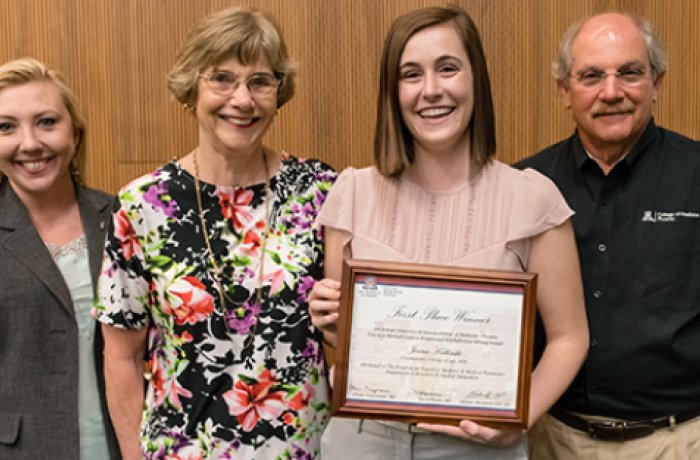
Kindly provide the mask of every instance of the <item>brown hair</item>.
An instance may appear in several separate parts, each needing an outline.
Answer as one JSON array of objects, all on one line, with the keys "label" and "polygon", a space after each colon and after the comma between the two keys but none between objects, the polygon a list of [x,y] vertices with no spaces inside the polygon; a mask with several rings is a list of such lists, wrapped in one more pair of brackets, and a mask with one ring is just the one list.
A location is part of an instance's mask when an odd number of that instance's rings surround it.
[{"label": "brown hair", "polygon": [[168,87],[177,100],[187,106],[192,107],[196,105],[198,95],[197,91],[200,72],[218,64],[229,58],[234,57],[243,65],[254,63],[263,58],[268,62],[276,76],[282,80],[277,97],[277,108],[281,107],[294,96],[294,65],[289,57],[286,45],[278,26],[270,15],[262,11],[233,7],[212,14],[199,20],[190,31],[176,58],[176,62],[168,76]]},{"label": "brown hair", "polygon": [[[85,123],[78,106],[76,97],[59,72],[51,69],[41,62],[32,58],[23,58],[11,61],[0,66],[0,91],[13,86],[20,85],[36,81],[49,82],[55,85],[71,118],[74,134],[77,138],[75,153],[71,165],[71,173],[76,180],[80,181],[79,170],[84,166],[85,146],[84,142],[85,136]],[[0,179],[4,176],[0,171]]]},{"label": "brown hair", "polygon": [[400,60],[406,44],[413,35],[426,28],[447,23],[454,27],[461,40],[471,65],[474,78],[474,109],[469,126],[471,133],[470,145],[472,161],[479,166],[486,164],[493,156],[496,150],[495,121],[490,82],[486,61],[478,29],[468,14],[458,6],[430,7],[414,11],[404,15],[395,20],[385,40],[381,64],[376,126],[374,144],[375,164],[380,173],[386,176],[399,176],[414,160],[415,156],[412,136],[401,115],[398,97],[399,70]]}]

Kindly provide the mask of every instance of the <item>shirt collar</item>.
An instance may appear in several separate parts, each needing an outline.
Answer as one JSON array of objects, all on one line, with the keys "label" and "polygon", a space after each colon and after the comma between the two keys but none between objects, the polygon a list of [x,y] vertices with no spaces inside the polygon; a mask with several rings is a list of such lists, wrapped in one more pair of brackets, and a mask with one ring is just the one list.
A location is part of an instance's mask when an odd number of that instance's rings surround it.
[{"label": "shirt collar", "polygon": [[[636,162],[643,153],[647,151],[653,140],[659,135],[657,127],[652,116],[642,136],[632,148],[629,153],[616,162],[613,168],[619,164],[624,162],[628,167]],[[573,152],[576,165],[579,170],[589,161],[596,162],[583,146],[580,139],[577,128],[574,137],[574,147]]]}]

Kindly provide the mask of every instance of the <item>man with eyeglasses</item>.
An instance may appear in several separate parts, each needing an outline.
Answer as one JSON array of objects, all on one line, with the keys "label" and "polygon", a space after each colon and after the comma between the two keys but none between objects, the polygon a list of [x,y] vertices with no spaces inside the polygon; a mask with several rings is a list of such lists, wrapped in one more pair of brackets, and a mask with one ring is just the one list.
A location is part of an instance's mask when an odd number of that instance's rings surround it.
[{"label": "man with eyeglasses", "polygon": [[559,58],[552,68],[566,108],[571,110],[577,129],[574,135],[515,165],[533,168],[552,178],[576,213],[573,220],[579,252],[591,335],[589,355],[577,377],[552,410],[530,432],[531,459],[700,459],[700,143],[655,125],[652,112],[667,66],[664,46],[648,22],[626,15],[609,13],[591,17],[569,28],[562,41]]}]

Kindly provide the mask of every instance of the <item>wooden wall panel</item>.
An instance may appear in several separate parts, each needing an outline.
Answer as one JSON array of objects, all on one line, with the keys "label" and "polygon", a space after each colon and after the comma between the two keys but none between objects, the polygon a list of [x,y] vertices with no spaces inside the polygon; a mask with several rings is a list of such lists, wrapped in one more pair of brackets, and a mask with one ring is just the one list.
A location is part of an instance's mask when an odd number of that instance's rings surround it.
[{"label": "wooden wall panel", "polygon": [[[234,4],[266,9],[277,17],[299,69],[296,97],[281,110],[267,138],[268,145],[302,156],[322,158],[337,168],[370,165],[379,61],[383,38],[394,18],[413,9],[430,5],[445,5],[449,1],[403,0],[103,0],[0,0],[0,62],[31,54],[63,72],[78,95],[88,123],[88,156],[85,171],[87,183],[113,192],[124,183],[193,148],[197,142],[197,122],[172,99],[164,81],[179,46],[196,18]],[[669,48],[669,68],[655,112],[660,124],[700,139],[700,3],[693,0],[454,0],[471,14],[480,28],[490,66],[496,109],[499,159],[510,163],[570,134],[573,128],[569,113],[561,107],[549,69],[561,35],[569,24],[593,12],[626,11],[645,16],[655,24]]]}]

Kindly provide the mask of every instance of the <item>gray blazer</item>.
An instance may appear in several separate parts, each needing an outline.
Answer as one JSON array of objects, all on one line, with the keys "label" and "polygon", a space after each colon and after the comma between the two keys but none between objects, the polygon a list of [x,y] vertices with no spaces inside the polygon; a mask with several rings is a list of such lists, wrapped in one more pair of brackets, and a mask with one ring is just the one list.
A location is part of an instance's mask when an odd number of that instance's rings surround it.
[{"label": "gray blazer", "polygon": [[[0,459],[79,459],[78,396],[78,330],[70,293],[59,270],[32,223],[24,206],[4,178],[0,183]],[[94,287],[100,271],[106,230],[113,200],[105,193],[77,186],[77,196],[89,253],[89,263]],[[106,408],[103,372],[103,338],[96,322],[95,362],[107,435],[112,459],[119,458],[118,447]]]}]

